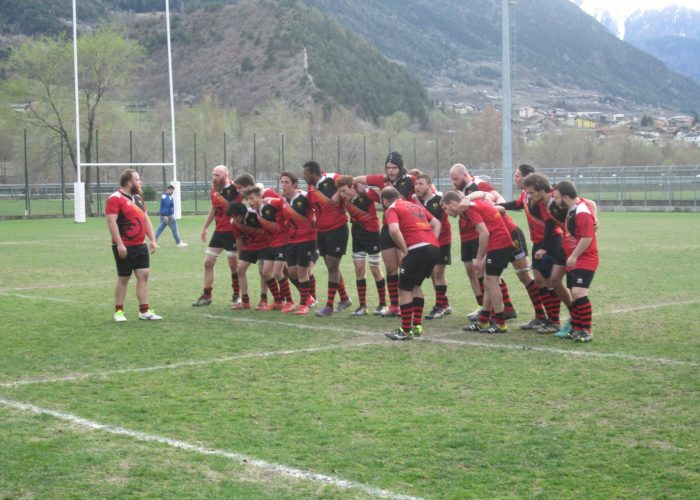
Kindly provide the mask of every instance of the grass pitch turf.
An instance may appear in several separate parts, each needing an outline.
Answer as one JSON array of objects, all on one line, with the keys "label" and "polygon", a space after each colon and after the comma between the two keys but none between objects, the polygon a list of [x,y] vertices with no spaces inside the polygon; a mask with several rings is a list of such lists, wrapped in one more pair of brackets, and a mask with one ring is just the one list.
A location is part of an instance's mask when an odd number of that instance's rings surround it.
[{"label": "grass pitch turf", "polygon": [[[152,258],[151,303],[163,322],[139,322],[132,282],[126,302],[127,324],[111,321],[115,270],[104,219],[77,225],[68,220],[0,221],[0,497],[107,497],[364,498],[383,494],[435,498],[490,497],[694,497],[700,489],[700,339],[700,288],[697,269],[700,223],[697,214],[604,214],[598,235],[602,263],[592,285],[595,342],[586,346],[517,330],[517,325],[532,318],[526,293],[511,270],[504,273],[520,316],[505,335],[492,336],[462,333],[465,314],[476,308],[454,243],[448,293],[455,313],[443,319],[425,322],[425,339],[401,343],[386,341],[382,333],[398,326],[398,320],[349,317],[347,313],[324,318],[229,310],[230,285],[225,263],[218,263],[213,305],[205,308],[190,307],[200,292],[204,245],[197,241],[203,217],[188,217],[178,223],[189,248],[176,250],[169,232],[162,233],[160,250]],[[351,296],[356,299],[351,261],[346,257],[343,270]],[[187,450],[138,437],[165,438],[201,448]],[[257,463],[256,459],[304,472],[300,478]],[[323,264],[316,269],[320,301],[326,292]],[[371,277],[367,288],[370,308],[377,304]],[[251,268],[252,300],[256,302],[258,283]],[[426,312],[432,306],[433,294],[426,282]],[[31,412],[23,404],[69,416]],[[90,429],[77,418],[111,427]],[[339,480],[331,484],[312,474],[321,474]],[[204,449],[232,454],[206,455]]]}]

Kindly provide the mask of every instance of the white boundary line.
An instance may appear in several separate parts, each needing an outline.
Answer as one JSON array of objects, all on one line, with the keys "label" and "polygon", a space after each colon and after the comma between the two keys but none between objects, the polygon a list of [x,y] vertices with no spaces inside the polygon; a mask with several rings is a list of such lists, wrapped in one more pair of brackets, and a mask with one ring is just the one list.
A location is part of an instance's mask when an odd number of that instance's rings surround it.
[{"label": "white boundary line", "polygon": [[21,294],[9,293],[0,290],[0,296],[12,297],[17,298],[36,300],[41,300],[54,302],[67,303],[76,303],[77,301],[72,300],[68,299],[64,299],[51,297],[43,297],[33,296]]},{"label": "white boundary line", "polygon": [[59,245],[63,246],[67,244],[81,244],[91,242],[105,241],[105,238],[86,238],[84,239],[70,239],[66,240],[58,241],[54,239],[46,240],[36,240],[14,241],[4,241],[0,242],[0,246],[23,245]]},{"label": "white boundary line", "polygon": [[666,302],[648,305],[643,305],[606,311],[596,312],[594,316],[618,314],[641,311],[650,310],[667,307],[699,304],[700,300],[691,300],[672,302]]},{"label": "white boundary line", "polygon": [[[44,290],[70,288],[75,288],[77,283],[63,283],[61,284],[34,286],[20,287],[0,288],[0,293],[33,290]],[[198,274],[196,275],[187,276],[167,277],[149,276],[149,283],[156,283],[170,281],[197,279],[202,276]],[[97,281],[83,282],[77,284],[81,286],[113,285],[116,281],[116,275],[114,279]],[[36,298],[34,297],[26,297],[29,298]]]},{"label": "white boundary line", "polygon": [[203,447],[174,439],[115,426],[103,424],[73,415],[52,410],[21,402],[0,398],[0,404],[16,409],[41,415],[47,415],[92,430],[102,431],[110,434],[130,437],[140,441],[160,443],[175,448],[203,455],[223,457],[240,463],[245,466],[254,467],[276,474],[331,485],[343,489],[354,489],[359,490],[374,497],[401,500],[416,500],[416,497],[385,490],[375,486],[343,479],[339,477],[327,475],[295,468],[284,465],[266,461],[250,456],[234,452]]},{"label": "white boundary line", "polygon": [[[428,336],[421,337],[420,341],[472,346],[493,349],[504,349],[552,353],[583,357],[600,358],[611,358],[681,366],[699,366],[700,364],[696,362],[649,356],[640,356],[623,353],[583,350],[563,349],[548,347],[484,342],[441,338]],[[310,325],[302,323],[296,323],[268,320],[258,320],[250,318],[210,315],[212,314],[201,314],[197,316],[213,319],[220,319],[237,322],[267,324],[304,329],[311,329],[370,336],[378,336],[377,332],[371,332],[346,328],[318,325]],[[443,330],[443,333],[464,335],[464,332],[453,330]]]},{"label": "white boundary line", "polygon": [[382,345],[384,342],[354,342],[356,343],[334,344],[325,346],[287,350],[243,353],[220,358],[186,361],[163,365],[158,365],[147,367],[128,368],[95,372],[76,373],[57,377],[46,377],[22,379],[11,382],[0,383],[0,388],[13,388],[25,385],[47,383],[66,382],[98,377],[104,377],[112,375],[134,373],[141,373],[166,370],[171,370],[184,367],[203,366],[219,363],[225,363],[242,359],[271,357],[307,353],[313,353],[348,348],[363,347],[371,345]]}]

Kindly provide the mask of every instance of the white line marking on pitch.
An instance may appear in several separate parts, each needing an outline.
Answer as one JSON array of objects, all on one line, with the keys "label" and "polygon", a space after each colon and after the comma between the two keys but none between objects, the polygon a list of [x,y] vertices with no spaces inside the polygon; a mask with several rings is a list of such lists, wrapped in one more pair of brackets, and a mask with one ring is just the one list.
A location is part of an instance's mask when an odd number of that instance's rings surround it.
[{"label": "white line marking on pitch", "polygon": [[[698,366],[700,363],[689,361],[647,356],[641,356],[622,353],[581,350],[572,350],[538,346],[533,346],[518,344],[507,344],[451,339],[439,338],[424,335],[419,341],[472,346],[490,348],[554,353],[574,356],[600,358],[614,358],[635,361],[651,362],[662,364],[685,366]],[[202,317],[214,319],[222,319],[237,322],[267,324],[305,329],[311,329],[370,336],[377,336],[377,332],[373,332],[328,326],[286,322],[270,320],[258,320],[250,318],[240,318],[207,314],[201,314]],[[443,331],[448,334],[465,334],[459,331]]]},{"label": "white line marking on pitch", "polygon": [[21,402],[0,398],[0,404],[20,410],[42,415],[47,415],[88,429],[106,432],[110,434],[130,437],[145,442],[152,442],[203,455],[223,457],[240,463],[244,465],[261,469],[277,474],[331,485],[344,489],[356,489],[375,497],[402,500],[414,500],[419,498],[382,489],[378,487],[348,480],[335,476],[331,476],[270,462],[236,452],[207,448],[182,441],[157,435],[131,430],[121,427],[104,424],[82,418],[78,416],[52,410]]},{"label": "white line marking on pitch", "polygon": [[425,341],[448,344],[463,345],[501,349],[530,351],[556,353],[582,357],[614,358],[635,361],[652,362],[662,364],[685,366],[698,366],[700,363],[673,359],[633,355],[622,353],[579,350],[573,350],[534,346],[530,346],[511,344],[493,344],[484,342],[472,341],[465,341],[453,339],[435,338],[424,338]]},{"label": "white line marking on pitch", "polygon": [[[18,287],[0,288],[0,293],[34,290],[42,290],[66,288],[75,288],[76,283],[60,283],[62,284],[29,286],[25,287]],[[201,277],[198,273],[197,275],[183,276],[172,277],[172,276],[167,277],[149,276],[149,282],[156,283],[169,281],[188,280]],[[96,285],[114,285],[116,279],[112,279],[108,280],[104,280],[87,282],[78,282],[81,287]]]},{"label": "white line marking on pitch", "polygon": [[41,300],[54,302],[69,303],[74,303],[78,301],[67,299],[49,297],[44,297],[25,295],[21,294],[9,293],[0,291],[0,296],[6,296],[10,297],[27,299],[36,300]]},{"label": "white line marking on pitch", "polygon": [[595,316],[626,313],[633,312],[655,309],[667,307],[699,304],[700,300],[688,300],[686,301],[668,302],[624,308],[617,309],[606,311],[596,312]]},{"label": "white line marking on pitch", "polygon": [[175,369],[183,367],[204,366],[212,364],[221,363],[250,358],[259,358],[307,353],[313,353],[348,348],[362,347],[380,344],[379,342],[356,342],[358,343],[336,344],[325,346],[287,350],[243,353],[226,357],[203,360],[195,360],[180,362],[164,365],[158,365],[147,367],[128,368],[95,372],[76,373],[57,377],[48,377],[21,379],[15,381],[0,383],[0,388],[12,388],[26,385],[47,383],[66,382],[113,375],[133,373],[140,373]]}]

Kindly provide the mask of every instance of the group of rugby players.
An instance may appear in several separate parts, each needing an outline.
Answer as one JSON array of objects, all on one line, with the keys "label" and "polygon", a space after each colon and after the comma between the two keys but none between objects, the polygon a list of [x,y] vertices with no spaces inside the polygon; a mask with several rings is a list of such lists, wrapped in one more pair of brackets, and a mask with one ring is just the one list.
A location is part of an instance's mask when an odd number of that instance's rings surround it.
[{"label": "group of rugby players", "polygon": [[[401,318],[401,327],[385,335],[394,340],[407,340],[422,334],[422,319],[437,319],[451,313],[444,268],[451,263],[451,228],[448,216],[458,217],[462,260],[479,308],[470,315],[466,331],[488,333],[506,333],[506,321],[517,316],[501,273],[511,263],[531,301],[536,317],[519,328],[583,342],[591,341],[592,307],[587,295],[598,261],[595,232],[597,228],[596,205],[578,196],[575,187],[567,180],[553,186],[529,165],[520,165],[513,179],[522,192],[516,201],[506,202],[488,181],[472,176],[464,165],[455,163],[449,171],[453,189],[444,194],[437,191],[429,176],[417,170],[406,171],[400,154],[392,151],[386,159],[384,173],[355,177],[324,172],[314,160],[302,166],[308,191],[300,190],[298,176],[291,172],[280,173],[280,192],[265,188],[247,173],[230,180],[226,166],[216,166],[212,174],[211,207],[202,232],[202,242],[207,243],[207,229],[213,221],[217,226],[206,251],[203,293],[192,306],[211,305],[215,260],[226,250],[232,277],[232,310],[251,309],[246,270],[257,262],[261,281],[261,299],[255,310],[305,315],[318,304],[313,268],[321,256],[328,271],[326,302],[314,312],[321,318],[344,311],[352,305],[339,264],[352,235],[352,253],[359,303],[351,316],[368,316],[366,268],[368,264],[377,288],[378,304],[372,315]],[[505,212],[509,210],[524,210],[530,233],[533,261],[530,266],[524,233]],[[420,285],[427,277],[432,279],[436,299],[434,307],[423,316],[425,299]],[[559,318],[562,301],[570,311],[570,321],[562,326]],[[384,209],[382,224],[377,216],[377,203]],[[299,297],[295,303],[289,281],[297,288]],[[349,214],[351,222],[350,232],[346,221]],[[386,280],[380,265],[383,260]]]}]

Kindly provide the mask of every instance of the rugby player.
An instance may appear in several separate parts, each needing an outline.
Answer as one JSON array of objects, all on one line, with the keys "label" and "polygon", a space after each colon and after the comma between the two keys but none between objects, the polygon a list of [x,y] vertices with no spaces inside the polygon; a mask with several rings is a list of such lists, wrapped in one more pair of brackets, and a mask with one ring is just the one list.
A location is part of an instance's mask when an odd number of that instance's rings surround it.
[{"label": "rugby player", "polygon": [[[459,216],[461,247],[461,259],[465,266],[466,272],[479,307],[483,305],[484,277],[477,274],[473,266],[478,246],[478,234],[464,214]],[[472,176],[464,164],[456,163],[450,169],[449,174],[454,190],[464,195],[469,195],[475,192],[482,192],[489,193],[497,198],[501,196],[488,181]],[[508,286],[502,278],[499,283],[505,307],[505,314],[507,319],[516,318],[517,314],[510,299]],[[467,316],[472,321],[476,321],[482,308],[480,307]]]},{"label": "rugby player", "polygon": [[[315,216],[313,208],[305,192],[298,189],[298,178],[293,172],[283,172],[280,176],[280,188],[285,202],[282,207],[283,212],[289,233],[288,241],[285,252],[289,276],[293,283],[297,284],[300,294],[300,302],[295,314],[300,315],[308,314],[310,301],[310,269],[316,250],[317,232],[315,226]],[[293,303],[285,305],[282,312],[291,312],[294,308]]]},{"label": "rugby player", "polygon": [[215,266],[218,258],[225,251],[227,255],[229,267],[231,272],[233,293],[231,304],[234,304],[240,300],[240,292],[237,273],[238,260],[230,217],[225,213],[231,202],[241,202],[241,196],[237,191],[233,182],[228,177],[229,173],[227,167],[222,164],[213,168],[212,173],[212,187],[210,194],[212,205],[205,220],[201,234],[202,243],[207,243],[207,230],[211,223],[215,220],[215,230],[209,242],[205,253],[204,268],[204,280],[203,293],[192,305],[196,307],[201,306],[209,306],[212,302],[212,290],[215,274]]},{"label": "rugby player", "polygon": [[572,329],[568,337],[579,342],[589,342],[593,340],[591,325],[592,321],[592,306],[588,294],[599,260],[595,230],[596,219],[587,202],[579,197],[574,185],[568,181],[561,181],[554,188],[553,195],[558,206],[567,209],[563,246],[566,256],[566,267],[567,287],[571,292],[572,297],[571,314]]},{"label": "rugby player", "polygon": [[[445,194],[442,200],[443,206],[449,215],[457,217],[463,212],[467,219],[473,226],[478,235],[478,247],[473,264],[475,273],[485,272],[483,305],[477,321],[464,327],[464,331],[479,331],[483,333],[506,333],[507,329],[503,298],[500,285],[500,277],[503,271],[513,259],[512,240],[510,233],[499,211],[490,203],[481,199],[472,200],[453,191]],[[491,318],[495,324],[488,323]]]},{"label": "rugby player", "polygon": [[[402,155],[397,152],[390,152],[385,161],[385,173],[354,177],[353,184],[359,183],[380,188],[392,187],[398,191],[402,199],[411,200],[415,192],[414,187],[415,178],[407,174],[404,165]],[[380,233],[380,246],[383,260],[385,265],[390,302],[390,306],[384,317],[400,317],[399,298],[399,274],[400,255],[395,243],[390,236],[384,216]]]},{"label": "rugby player", "polygon": [[366,297],[367,283],[365,278],[366,264],[369,263],[370,270],[374,278],[379,298],[379,304],[373,312],[374,316],[382,316],[386,314],[386,282],[380,266],[381,262],[379,239],[380,226],[376,211],[375,203],[380,203],[380,196],[375,190],[366,188],[363,184],[353,184],[353,178],[349,176],[342,176],[335,180],[338,193],[351,217],[352,255],[359,300],[359,306],[350,316],[364,316],[368,314]]},{"label": "rugby player", "polygon": [[437,319],[452,313],[447,294],[447,283],[445,275],[446,266],[451,264],[451,252],[452,232],[448,216],[441,205],[442,193],[436,192],[431,179],[427,174],[418,174],[415,180],[415,197],[428,212],[441,223],[441,229],[438,239],[438,244],[440,252],[438,263],[434,266],[431,278],[435,292],[436,300],[435,304],[431,311],[425,315],[425,319]]},{"label": "rugby player", "polygon": [[[288,231],[285,225],[285,221],[282,211],[283,202],[274,190],[268,189],[264,191],[258,186],[253,185],[244,189],[244,195],[250,208],[255,211],[260,226],[272,235],[267,247],[261,251],[261,258],[262,262],[261,271],[262,277],[274,299],[274,303],[267,304],[259,309],[264,311],[281,310],[285,307],[285,300],[292,301],[287,278],[284,274],[286,265],[285,249],[288,238]],[[267,198],[265,194],[276,196]]]},{"label": "rugby player", "polygon": [[340,268],[341,257],[346,253],[349,234],[345,210],[337,194],[336,180],[341,174],[322,172],[319,164],[314,161],[308,161],[303,166],[303,176],[308,186],[308,198],[314,209],[316,218],[317,242],[319,253],[323,258],[328,271],[328,278],[327,301],[325,306],[316,312],[317,317],[329,317],[334,311],[333,307],[336,293],[340,294],[340,301],[334,312],[341,312],[351,306],[352,302],[347,293]]},{"label": "rugby player", "polygon": [[[151,222],[148,216],[142,196],[140,174],[132,169],[126,169],[120,177],[120,188],[107,198],[105,210],[107,224],[112,240],[112,247],[118,276],[114,291],[115,306],[114,321],[119,322],[127,321],[124,311],[124,304],[128,285],[132,272],[136,277],[136,295],[139,302],[139,320],[162,320],[150,308],[148,301],[149,253],[155,253],[158,247]],[[147,236],[149,240],[149,247],[144,243]]]},{"label": "rugby player", "polygon": [[409,201],[403,200],[398,190],[389,186],[381,191],[381,200],[385,211],[384,218],[391,238],[395,245],[400,257],[399,299],[401,315],[401,327],[385,335],[392,340],[409,340],[416,336],[422,335],[422,318],[424,306],[424,297],[421,287],[422,281],[432,275],[433,269],[439,258],[438,238],[441,225],[438,219],[434,218],[424,207]]}]

